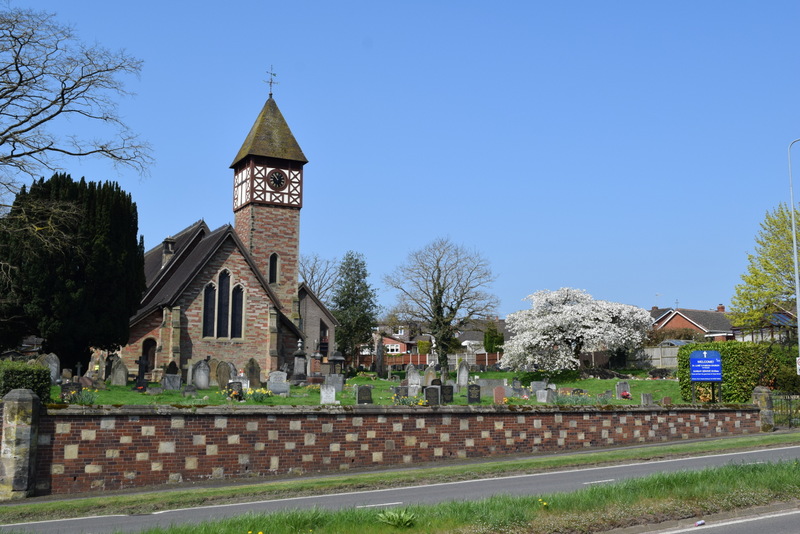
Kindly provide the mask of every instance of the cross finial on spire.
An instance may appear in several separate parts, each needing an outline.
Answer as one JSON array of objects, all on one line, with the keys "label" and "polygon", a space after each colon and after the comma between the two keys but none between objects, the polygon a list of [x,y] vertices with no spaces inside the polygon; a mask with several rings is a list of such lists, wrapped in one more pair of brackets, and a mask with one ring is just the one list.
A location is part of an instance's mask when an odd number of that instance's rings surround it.
[{"label": "cross finial on spire", "polygon": [[277,75],[277,74],[273,72],[273,66],[271,65],[269,71],[268,69],[267,73],[270,77],[270,78],[266,83],[270,84],[269,85],[269,97],[271,98],[273,94],[273,85],[277,85],[279,83],[274,80],[274,79]]}]

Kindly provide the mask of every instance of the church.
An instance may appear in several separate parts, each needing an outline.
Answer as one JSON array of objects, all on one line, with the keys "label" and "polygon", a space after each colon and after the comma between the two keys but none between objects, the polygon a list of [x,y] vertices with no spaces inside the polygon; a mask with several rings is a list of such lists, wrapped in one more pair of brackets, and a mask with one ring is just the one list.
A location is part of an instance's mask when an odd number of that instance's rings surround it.
[{"label": "church", "polygon": [[129,343],[118,352],[128,369],[137,369],[140,357],[146,361],[148,370],[163,368],[174,361],[182,370],[194,362],[209,358],[228,361],[241,370],[251,357],[257,361],[264,375],[291,362],[300,341],[308,354],[320,353],[324,360],[334,348],[336,320],[305,284],[298,285],[300,214],[303,197],[303,170],[307,160],[270,92],[269,97],[232,163],[234,223],[212,230],[201,220],[169,237],[145,254],[146,289],[138,311],[131,319]]}]

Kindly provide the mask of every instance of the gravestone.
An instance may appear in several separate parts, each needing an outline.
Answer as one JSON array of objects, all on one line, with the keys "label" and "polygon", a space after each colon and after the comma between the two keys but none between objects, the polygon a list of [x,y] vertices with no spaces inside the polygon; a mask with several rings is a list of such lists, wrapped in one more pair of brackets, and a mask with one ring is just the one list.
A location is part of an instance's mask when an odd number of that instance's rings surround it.
[{"label": "gravestone", "polygon": [[227,386],[228,382],[236,376],[236,371],[235,367],[231,363],[224,361],[220,361],[217,366],[216,373],[216,380],[218,384],[218,387],[223,388]]},{"label": "gravestone", "polygon": [[175,375],[180,374],[180,370],[176,362],[173,359],[168,365],[166,369],[166,374]]},{"label": "gravestone", "polygon": [[103,370],[95,369],[87,369],[87,374],[93,370],[97,373],[102,373],[106,380],[110,379],[112,372],[114,363],[121,358],[116,354],[109,354],[105,359],[105,366]]},{"label": "gravestone", "polygon": [[523,393],[523,390],[521,382],[519,379],[515,378],[512,382],[512,384],[513,396],[517,397],[521,397]]},{"label": "gravestone", "polygon": [[422,378],[417,368],[410,364],[406,373],[406,380],[408,380],[408,386],[422,386]]},{"label": "gravestone", "polygon": [[670,397],[663,397],[661,401],[661,404],[664,405],[671,405],[672,403],[672,398]]},{"label": "gravestone", "polygon": [[191,397],[197,394],[197,389],[195,385],[188,385],[183,389],[183,393],[182,393],[184,397]]},{"label": "gravestone", "polygon": [[[86,370],[86,374],[99,381],[105,380],[107,376],[106,358],[103,354],[98,352],[93,354],[91,358],[87,369]],[[81,369],[77,368],[76,376],[81,376]]]},{"label": "gravestone", "polygon": [[469,380],[469,366],[466,361],[462,360],[458,365],[456,381],[456,386],[459,391],[463,388],[467,387]]},{"label": "gravestone", "polygon": [[39,356],[36,360],[37,364],[48,368],[49,370],[51,385],[57,384],[61,372],[60,361],[57,355],[53,353]]},{"label": "gravestone", "polygon": [[454,399],[454,386],[450,385],[441,386],[441,404],[449,404],[453,403]]},{"label": "gravestone", "polygon": [[210,366],[206,360],[201,360],[194,364],[192,373],[194,386],[199,390],[204,390],[209,389],[210,383]]},{"label": "gravestone", "polygon": [[154,396],[162,394],[164,391],[163,387],[158,386],[156,387],[151,387],[147,389],[146,394],[149,395]]},{"label": "gravestone", "polygon": [[481,387],[476,384],[469,384],[467,387],[467,394],[468,404],[479,404],[481,401]]},{"label": "gravestone", "polygon": [[432,380],[430,385],[433,386],[442,386],[442,380],[438,378]]},{"label": "gravestone", "polygon": [[62,369],[61,372],[61,376],[62,382],[67,382],[71,381],[73,377],[73,372],[69,369]]},{"label": "gravestone", "polygon": [[357,391],[357,404],[373,404],[372,393],[372,386],[358,386]]},{"label": "gravestone", "polygon": [[641,396],[641,405],[644,406],[648,406],[653,405],[652,393],[642,393]]},{"label": "gravestone", "polygon": [[507,386],[507,379],[479,379],[475,382],[481,387],[481,395],[487,397],[491,397],[494,392],[494,388],[498,386]]},{"label": "gravestone", "polygon": [[243,400],[243,383],[237,380],[233,380],[228,383],[226,389],[228,395],[231,399],[238,400]]},{"label": "gravestone", "polygon": [[113,363],[111,370],[110,379],[110,384],[113,386],[126,386],[128,381],[128,369],[124,363],[121,359],[117,358]]},{"label": "gravestone", "polygon": [[78,394],[82,391],[83,387],[80,383],[71,383],[61,384],[61,398],[62,402],[68,402],[71,400],[72,396]]},{"label": "gravestone", "polygon": [[259,364],[256,359],[250,358],[246,363],[244,367],[244,373],[249,382],[249,387],[255,389],[260,388],[262,384],[260,379],[261,373],[261,369]]},{"label": "gravestone", "polygon": [[343,390],[344,382],[344,375],[338,374],[330,374],[325,376],[324,383],[326,385],[330,385],[334,387],[337,393],[341,394]]},{"label": "gravestone", "polygon": [[214,386],[220,386],[216,379],[216,375],[217,369],[219,362],[220,361],[216,359],[212,358],[208,360],[209,368],[209,386],[213,387]]},{"label": "gravestone", "polygon": [[83,388],[99,389],[99,383],[91,378],[87,376],[79,377],[78,382]]},{"label": "gravestone", "polygon": [[164,390],[180,390],[182,385],[182,378],[180,374],[171,374],[167,373],[162,377],[161,385]]},{"label": "gravestone", "polygon": [[546,389],[547,385],[547,381],[533,381],[530,383],[530,387],[531,391],[535,392],[537,391]]},{"label": "gravestone", "polygon": [[400,386],[392,388],[394,395],[398,398],[408,398],[409,394],[409,387],[407,386]]},{"label": "gravestone", "polygon": [[282,371],[272,371],[269,375],[267,383],[267,389],[276,395],[288,395],[290,391],[290,385],[287,379],[287,373]]},{"label": "gravestone", "polygon": [[437,406],[441,404],[441,386],[432,385],[425,388],[424,391],[424,397],[426,401],[428,406]]},{"label": "gravestone", "polygon": [[630,393],[630,387],[627,381],[621,381],[616,383],[615,388],[615,394],[617,400],[623,399],[622,392],[626,392]]},{"label": "gravestone", "polygon": [[434,366],[430,365],[425,371],[422,383],[423,386],[431,386],[435,378],[436,380],[436,372]]},{"label": "gravestone", "polygon": [[419,396],[422,390],[422,386],[420,385],[409,385],[408,388],[408,396],[413,397]]},{"label": "gravestone", "polygon": [[142,354],[136,362],[138,366],[138,370],[134,388],[141,391],[145,391],[147,389],[148,383],[145,378],[145,374],[147,370],[148,364],[148,359]]},{"label": "gravestone", "polygon": [[337,404],[336,397],[336,391],[335,387],[331,385],[326,385],[324,384],[320,386],[320,404],[323,405],[333,404]]},{"label": "gravestone", "polygon": [[493,396],[494,404],[504,404],[504,400],[506,396],[506,386],[496,386],[493,391]]},{"label": "gravestone", "polygon": [[537,402],[551,404],[555,403],[556,399],[556,392],[553,390],[548,388],[543,390],[538,390],[536,393],[536,398]]}]

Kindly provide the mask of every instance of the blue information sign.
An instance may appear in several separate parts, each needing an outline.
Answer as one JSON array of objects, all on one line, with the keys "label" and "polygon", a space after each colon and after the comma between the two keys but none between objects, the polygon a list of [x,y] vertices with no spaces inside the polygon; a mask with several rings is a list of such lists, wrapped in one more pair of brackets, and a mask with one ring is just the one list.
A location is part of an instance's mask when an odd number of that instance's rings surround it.
[{"label": "blue information sign", "polygon": [[690,374],[692,382],[722,382],[722,369],[721,354],[717,351],[693,351],[690,356]]}]

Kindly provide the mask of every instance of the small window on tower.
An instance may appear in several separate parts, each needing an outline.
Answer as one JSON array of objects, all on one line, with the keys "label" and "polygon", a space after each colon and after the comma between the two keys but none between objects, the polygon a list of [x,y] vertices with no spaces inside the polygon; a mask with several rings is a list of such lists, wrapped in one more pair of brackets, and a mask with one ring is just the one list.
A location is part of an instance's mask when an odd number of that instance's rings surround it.
[{"label": "small window on tower", "polygon": [[277,253],[273,253],[270,257],[269,262],[269,276],[268,281],[270,284],[274,284],[278,282],[279,257]]}]

